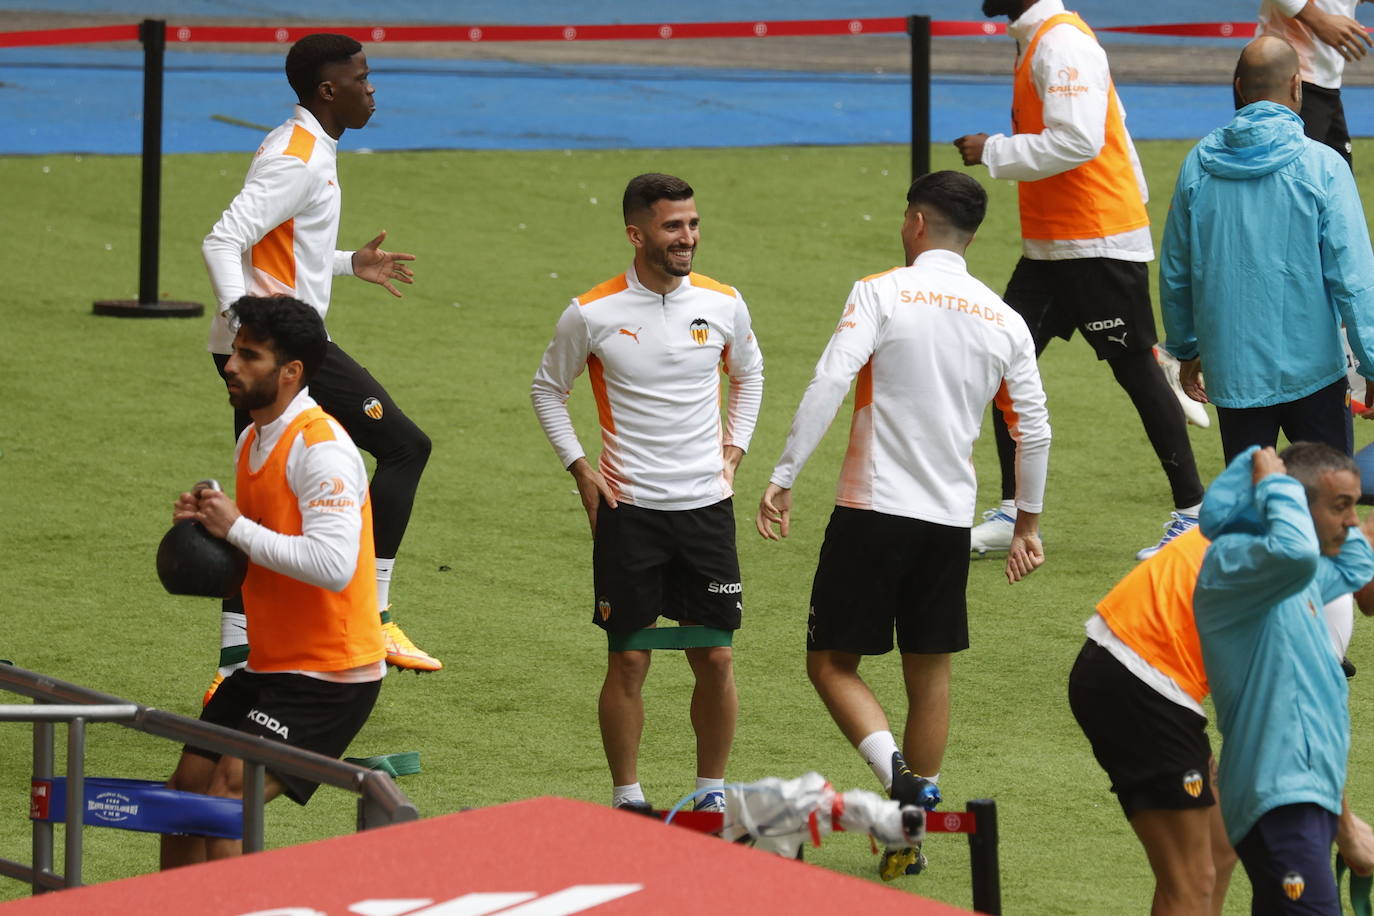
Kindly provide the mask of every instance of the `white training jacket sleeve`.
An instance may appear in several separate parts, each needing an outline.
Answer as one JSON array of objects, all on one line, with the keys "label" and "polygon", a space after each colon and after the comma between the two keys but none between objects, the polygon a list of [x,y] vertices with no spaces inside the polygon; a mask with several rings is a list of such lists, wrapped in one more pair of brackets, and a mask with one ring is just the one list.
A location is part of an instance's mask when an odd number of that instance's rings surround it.
[{"label": "white training jacket sleeve", "polygon": [[[356,570],[362,526],[361,506],[368,497],[368,482],[361,456],[345,432],[331,419],[337,438],[308,447],[299,432],[288,454],[286,469],[288,484],[297,497],[302,520],[302,535],[289,535],[276,532],[243,516],[229,530],[227,541],[245,552],[253,563],[314,586],[339,592],[349,584]],[[342,481],[342,491],[335,493],[336,481]]]},{"label": "white training jacket sleeve", "polygon": [[885,321],[877,298],[871,295],[873,285],[857,282],[852,289],[840,321],[846,333],[835,332],[820,356],[813,375],[794,417],[782,453],[769,480],[781,488],[792,488],[803,467],[829,428],[854,379],[876,350]]},{"label": "white training jacket sleeve", "polygon": [[204,240],[202,250],[219,311],[224,312],[238,299],[248,292],[245,284],[243,259],[246,253],[272,230],[298,213],[310,197],[315,179],[304,161],[294,156],[271,156],[252,172],[251,176]]},{"label": "white training jacket sleeve", "polygon": [[1032,82],[1043,103],[1044,130],[1039,133],[996,134],[986,139],[982,158],[992,178],[1032,181],[1060,174],[1095,159],[1105,144],[1106,116],[1111,78],[1106,56],[1095,40],[1067,23],[1051,28],[1038,43],[1032,65]]},{"label": "white training jacket sleeve", "polygon": [[580,306],[574,301],[565,310],[558,321],[554,336],[547,348],[531,385],[531,398],[536,416],[565,469],[586,454],[578,439],[566,404],[576,379],[586,367],[591,348],[587,325],[580,312]]},{"label": "white training jacket sleeve", "polygon": [[753,333],[750,315],[742,296],[737,295],[732,341],[725,353],[723,362],[730,381],[727,404],[727,422],[722,445],[734,445],[747,453],[761,408],[764,384],[762,352]]},{"label": "white training jacket sleeve", "polygon": [[1051,435],[1046,403],[1033,346],[1016,350],[1012,364],[1004,376],[1002,388],[994,404],[1001,410],[1016,446],[1015,466],[1016,482],[1016,505],[1019,510],[1035,513],[1042,512],[1047,473]]},{"label": "white training jacket sleeve", "polygon": [[333,276],[351,276],[355,275],[352,258],[354,251],[350,251],[336,250],[334,254],[333,271]]}]

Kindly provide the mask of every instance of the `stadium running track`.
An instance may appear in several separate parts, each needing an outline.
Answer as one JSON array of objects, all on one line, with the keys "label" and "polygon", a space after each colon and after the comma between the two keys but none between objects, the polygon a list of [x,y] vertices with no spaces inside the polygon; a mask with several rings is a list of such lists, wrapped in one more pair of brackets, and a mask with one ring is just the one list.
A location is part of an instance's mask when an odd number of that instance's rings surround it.
[{"label": "stadium running track", "polygon": [[[905,73],[847,73],[387,57],[385,47],[373,46],[370,56],[378,90],[378,114],[366,132],[346,139],[345,149],[571,149],[903,143],[909,137],[909,80]],[[0,91],[10,128],[0,134],[0,154],[135,153],[140,149],[142,53],[71,46],[0,48]],[[164,152],[245,151],[290,111],[279,55],[180,51],[171,40],[167,64]],[[1131,131],[1139,139],[1192,139],[1224,122],[1232,107],[1228,85],[1120,85]],[[875,0],[803,0],[786,4],[764,0],[706,0],[690,10],[692,21],[901,15],[916,6],[936,18],[974,19],[975,0],[935,0],[922,4]],[[1007,130],[1010,77],[936,76],[932,91],[932,138],[941,143],[966,132]],[[473,0],[462,5],[467,22],[507,21],[517,8],[523,24],[682,21],[683,11],[663,2],[579,4],[537,0],[513,6],[493,0]],[[290,14],[290,4],[275,0],[250,4],[186,0],[151,0],[127,18],[233,16],[264,21]],[[1074,4],[1099,25],[1197,20],[1196,4],[1172,0],[1126,10],[1105,0]],[[386,6],[388,24],[443,22],[447,14],[441,0],[402,0]],[[1374,135],[1374,88],[1346,88],[1346,108],[1354,136]],[[45,12],[118,14],[119,5],[95,0],[44,0]],[[1250,0],[1219,0],[1208,7],[1206,19],[1250,21],[1255,3]],[[376,17],[376,5],[344,0],[330,6],[340,23]],[[1009,58],[1006,37],[970,40],[971,51]],[[1233,56],[1240,43],[1211,40],[1219,55]],[[0,9],[32,7],[32,0],[0,0]]]}]

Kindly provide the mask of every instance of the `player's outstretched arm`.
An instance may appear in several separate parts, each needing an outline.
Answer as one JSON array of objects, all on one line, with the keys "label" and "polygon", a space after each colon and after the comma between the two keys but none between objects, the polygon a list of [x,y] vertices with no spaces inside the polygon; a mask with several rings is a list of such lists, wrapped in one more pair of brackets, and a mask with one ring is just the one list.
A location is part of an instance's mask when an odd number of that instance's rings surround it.
[{"label": "player's outstretched arm", "polygon": [[414,254],[385,251],[379,247],[386,237],[388,231],[384,230],[364,246],[353,253],[352,258],[353,272],[357,277],[379,285],[398,298],[402,295],[391,282],[396,280],[406,284],[413,284],[413,272],[402,262],[415,260]]},{"label": "player's outstretched arm", "polygon": [[1342,811],[1338,824],[1336,842],[1338,851],[1351,869],[1356,875],[1367,876],[1374,872],[1374,833],[1368,824],[1350,810],[1347,799],[1343,796],[1342,803]]},{"label": "player's outstretched arm", "polygon": [[1014,583],[1023,579],[1044,563],[1045,559],[1042,543],[1038,531],[1039,514],[1018,509],[1016,521],[1006,563],[1006,575],[1009,583]]},{"label": "player's outstretched arm", "polygon": [[771,540],[780,540],[788,536],[790,529],[790,513],[792,502],[792,492],[790,488],[784,488],[770,482],[762,497],[756,519],[756,528],[763,538]]},{"label": "player's outstretched arm", "polygon": [[1355,61],[1365,56],[1374,44],[1363,26],[1359,21],[1347,16],[1325,12],[1314,3],[1306,3],[1294,18],[1305,24],[1320,41],[1336,49],[1347,62]]},{"label": "player's outstretched arm", "polygon": [[577,486],[581,500],[588,517],[593,537],[595,538],[597,514],[601,499],[604,498],[609,508],[616,509],[617,503],[614,492],[601,473],[590,465],[585,457],[579,457],[567,468],[573,476]]}]

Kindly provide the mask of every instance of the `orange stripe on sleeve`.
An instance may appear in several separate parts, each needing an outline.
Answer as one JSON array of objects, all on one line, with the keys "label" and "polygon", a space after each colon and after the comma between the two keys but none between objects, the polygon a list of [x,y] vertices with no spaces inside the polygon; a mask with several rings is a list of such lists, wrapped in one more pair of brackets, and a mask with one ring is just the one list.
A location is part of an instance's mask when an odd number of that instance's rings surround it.
[{"label": "orange stripe on sleeve", "polygon": [[861,282],[870,281],[881,277],[900,269],[902,267],[893,267],[886,270],[861,278]]},{"label": "orange stripe on sleeve", "polygon": [[272,230],[252,247],[251,259],[253,268],[262,271],[284,284],[292,290],[296,289],[296,264],[294,252],[294,219],[281,224]]},{"label": "orange stripe on sleeve", "polygon": [[708,289],[728,296],[732,298],[737,298],[737,293],[734,288],[719,282],[707,276],[693,272],[690,275],[690,282],[693,287]]},{"label": "orange stripe on sleeve", "polygon": [[854,401],[854,408],[856,412],[872,404],[873,398],[872,364],[871,359],[862,368],[858,374],[856,383]]},{"label": "orange stripe on sleeve", "polygon": [[304,162],[308,162],[312,155],[316,141],[316,137],[300,125],[295,125],[290,140],[283,151],[283,155],[296,157]]},{"label": "orange stripe on sleeve", "polygon": [[614,434],[616,429],[604,378],[604,369],[601,361],[596,355],[590,355],[588,359],[588,374],[597,406],[600,425],[605,431]]},{"label": "orange stripe on sleeve", "polygon": [[994,399],[994,404],[1002,413],[1010,434],[1014,441],[1019,441],[1019,415],[1014,408],[1012,400],[1004,378]]},{"label": "orange stripe on sleeve", "polygon": [[628,281],[625,273],[599,284],[576,298],[576,300],[580,306],[585,306],[598,299],[613,295],[628,288]]}]

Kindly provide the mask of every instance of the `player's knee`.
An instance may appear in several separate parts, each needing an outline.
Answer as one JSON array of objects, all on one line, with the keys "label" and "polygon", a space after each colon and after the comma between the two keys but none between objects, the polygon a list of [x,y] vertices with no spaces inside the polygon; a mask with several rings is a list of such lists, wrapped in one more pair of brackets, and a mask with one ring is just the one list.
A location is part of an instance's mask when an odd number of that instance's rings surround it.
[{"label": "player's knee", "polygon": [[733,679],[733,654],[730,647],[712,647],[707,649],[693,651],[690,656],[692,660],[692,667],[697,680],[723,684]]},{"label": "player's knee", "polygon": [[843,663],[835,654],[824,651],[808,651],[806,665],[808,676],[815,688],[822,689],[836,678],[854,674],[858,665],[850,665]]},{"label": "player's knee", "polygon": [[644,683],[650,663],[651,656],[648,651],[639,650],[609,652],[608,656],[607,680],[622,685],[635,686]]},{"label": "player's knee", "polygon": [[1215,888],[1217,872],[1210,858],[1202,856],[1173,863],[1173,867],[1157,876],[1157,893],[1165,900],[1178,907],[1180,911],[1195,912],[1199,911],[1198,905],[1210,899]]}]

